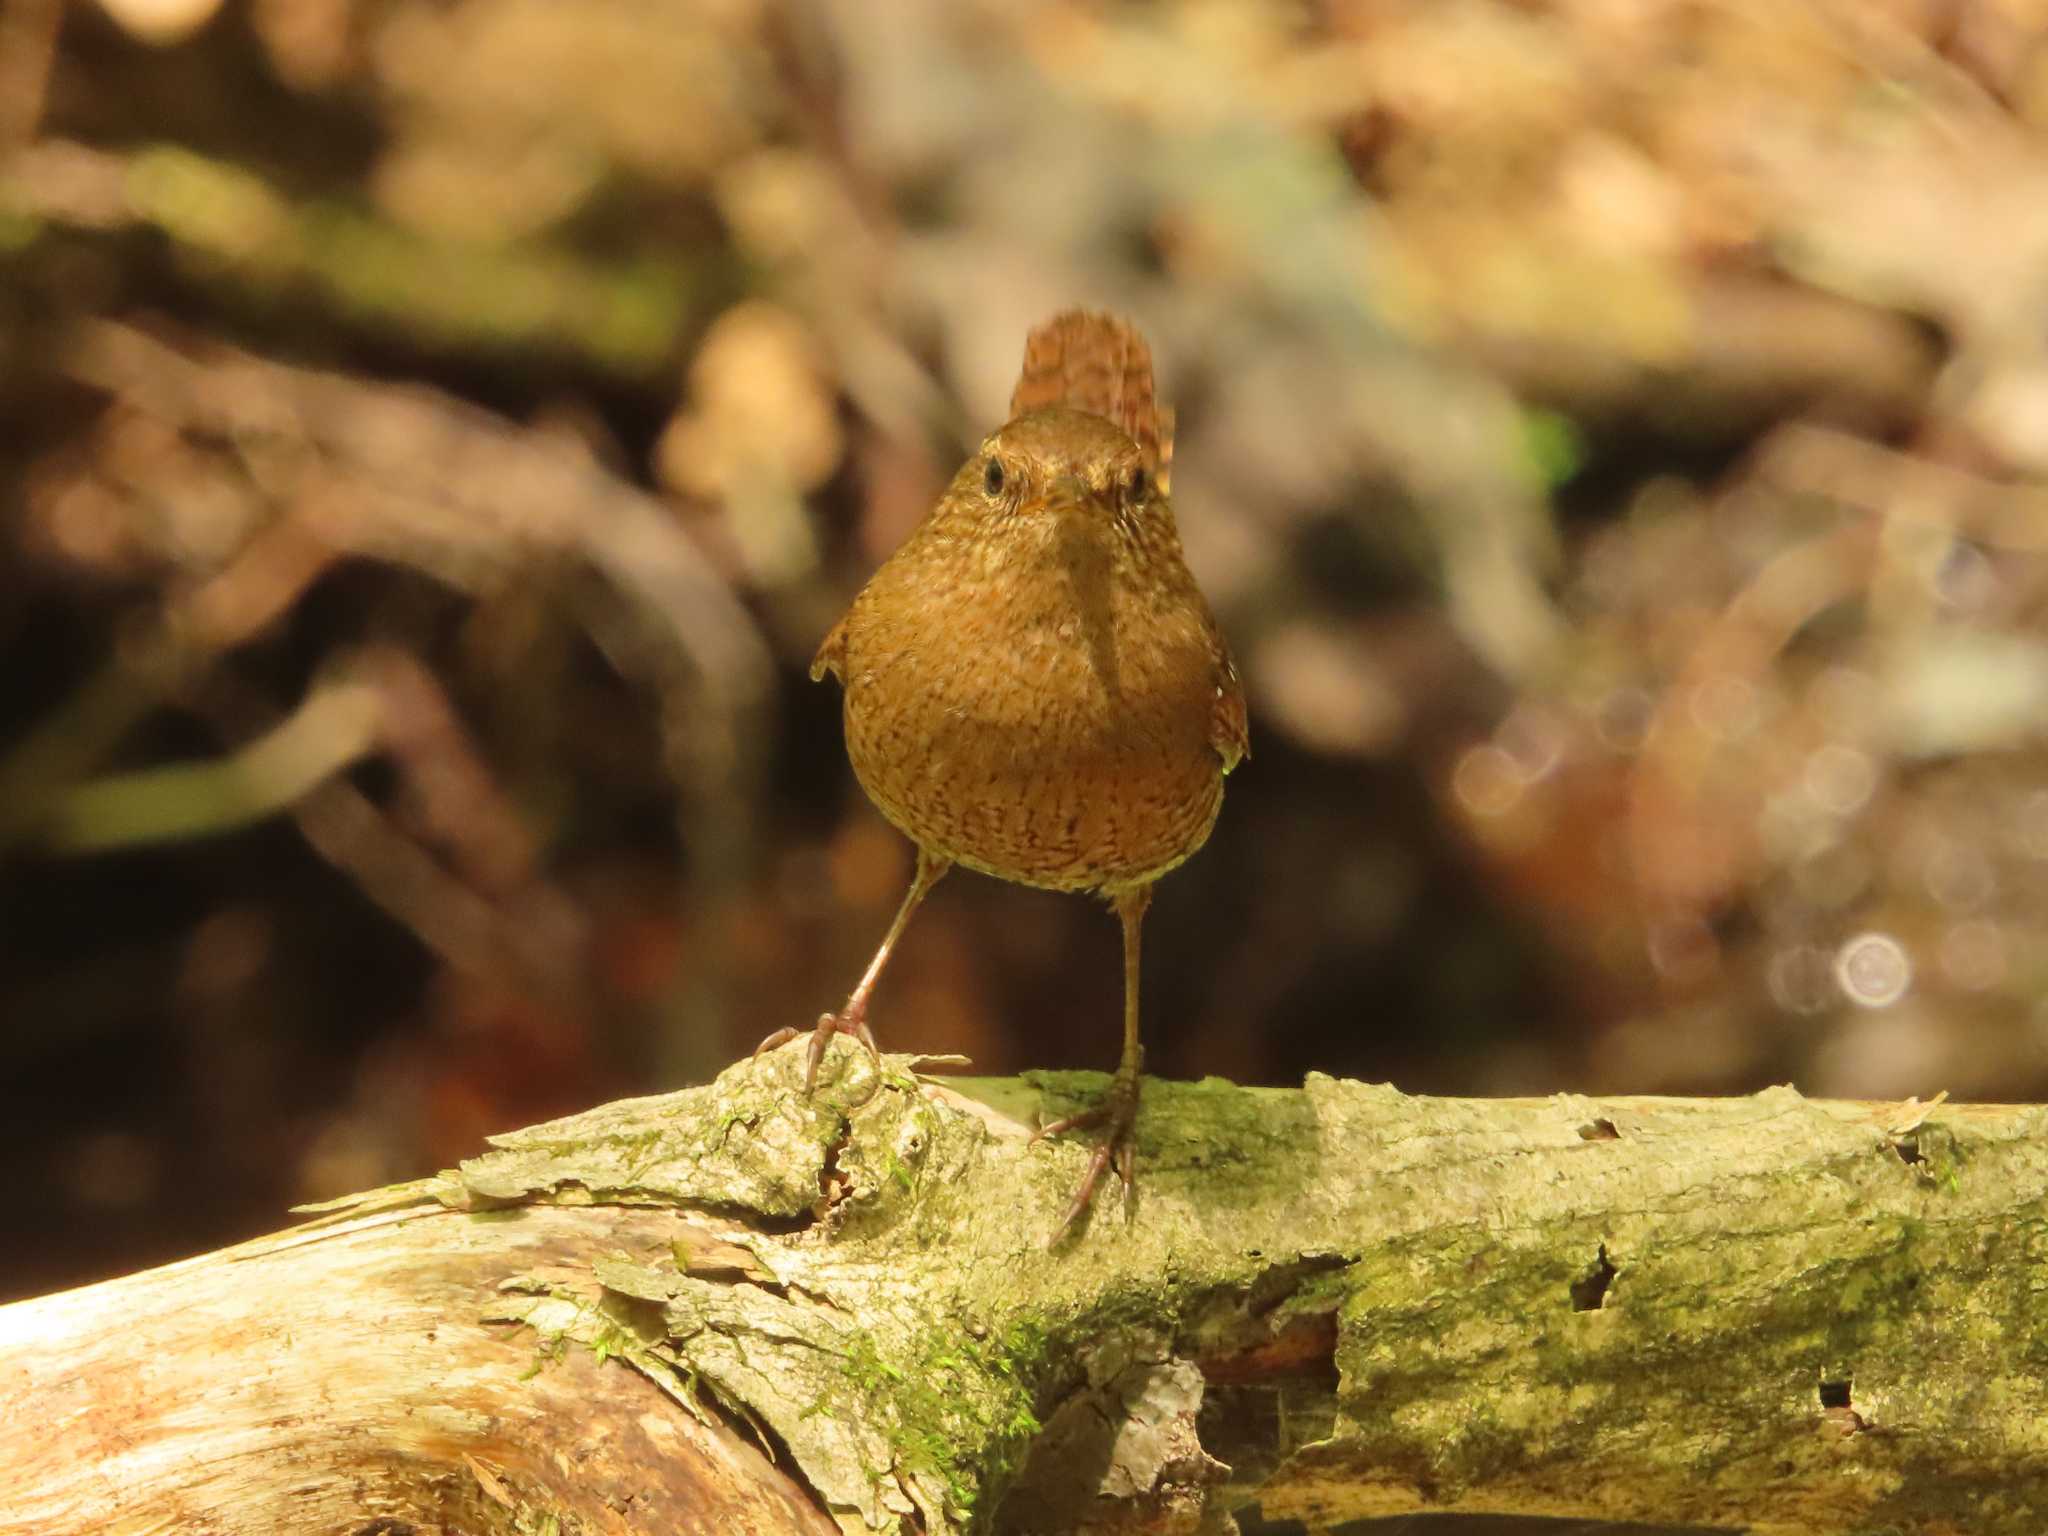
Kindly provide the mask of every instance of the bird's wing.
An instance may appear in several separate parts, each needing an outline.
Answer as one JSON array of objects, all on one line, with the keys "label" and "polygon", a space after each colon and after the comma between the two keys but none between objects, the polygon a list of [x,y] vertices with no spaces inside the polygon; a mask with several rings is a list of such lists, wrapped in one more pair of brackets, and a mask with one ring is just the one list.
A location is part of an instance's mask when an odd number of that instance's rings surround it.
[{"label": "bird's wing", "polygon": [[1027,337],[1022,365],[1011,403],[1011,418],[1060,404],[1106,418],[1121,427],[1140,447],[1161,490],[1168,490],[1172,451],[1173,413],[1157,404],[1151,353],[1142,336],[1130,322],[1107,313],[1068,310],[1035,328]]},{"label": "bird's wing", "polygon": [[1247,709],[1245,698],[1234,660],[1226,643],[1216,634],[1217,682],[1210,726],[1211,743],[1221,760],[1226,775],[1250,755]]},{"label": "bird's wing", "polygon": [[820,681],[828,671],[843,681],[844,675],[842,668],[845,641],[846,617],[842,616],[827,633],[813,659],[809,673],[811,681]]}]

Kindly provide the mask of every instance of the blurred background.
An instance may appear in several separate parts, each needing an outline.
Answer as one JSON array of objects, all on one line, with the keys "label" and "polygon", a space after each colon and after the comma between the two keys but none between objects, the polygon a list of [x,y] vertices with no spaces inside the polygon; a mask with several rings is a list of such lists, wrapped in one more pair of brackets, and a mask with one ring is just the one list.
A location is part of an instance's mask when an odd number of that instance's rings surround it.
[{"label": "blurred background", "polygon": [[[1127,310],[1150,335],[1180,426],[1174,488],[1187,552],[1241,660],[1255,741],[1208,850],[1161,886],[1146,933],[1149,1068],[1288,1084],[1312,1068],[1436,1093],[1736,1092],[1787,1079],[1815,1096],[2048,1096],[2048,636],[2048,5],[2039,0],[1198,0],[1183,5],[911,0],[0,0],[0,1097],[13,1171],[0,1215],[0,1298],[189,1254],[279,1225],[287,1206],[448,1166],[499,1128],[709,1077],[771,1031],[839,1005],[902,895],[912,851],[864,801],[844,761],[836,690],[804,676],[817,640],[1004,408],[1027,328],[1072,304]],[[910,929],[873,1013],[886,1048],[968,1054],[985,1073],[1114,1063],[1120,991],[1117,926],[1097,904],[958,876]]]}]

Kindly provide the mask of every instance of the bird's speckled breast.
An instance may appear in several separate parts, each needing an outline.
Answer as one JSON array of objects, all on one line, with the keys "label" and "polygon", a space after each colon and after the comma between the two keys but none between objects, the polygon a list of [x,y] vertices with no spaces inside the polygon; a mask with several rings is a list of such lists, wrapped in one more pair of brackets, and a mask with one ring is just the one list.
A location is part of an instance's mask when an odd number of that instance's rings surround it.
[{"label": "bird's speckled breast", "polygon": [[1222,803],[1223,772],[1209,734],[1215,695],[1213,639],[1192,581],[1139,585],[1121,581],[1114,550],[1083,533],[1020,563],[1013,547],[998,564],[974,558],[980,551],[906,549],[881,569],[847,615],[841,663],[847,748],[861,785],[887,817],[920,845],[967,866],[1008,880],[1057,890],[1114,889],[1153,880],[1194,854],[1206,840]]}]

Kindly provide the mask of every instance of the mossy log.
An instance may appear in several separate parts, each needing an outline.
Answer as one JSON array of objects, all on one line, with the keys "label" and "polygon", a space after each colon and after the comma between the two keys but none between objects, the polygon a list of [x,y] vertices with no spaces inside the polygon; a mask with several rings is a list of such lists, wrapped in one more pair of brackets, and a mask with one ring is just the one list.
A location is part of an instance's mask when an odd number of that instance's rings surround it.
[{"label": "mossy log", "polygon": [[2036,1531],[2048,1501],[2048,1109],[1810,1101],[1783,1087],[1743,1099],[1439,1100],[1314,1076],[1299,1091],[1151,1081],[1140,1122],[1138,1198],[1127,1220],[1113,1189],[1067,1241],[1047,1246],[1086,1149],[1031,1140],[1031,1122],[1101,1088],[1092,1074],[938,1082],[836,1045],[814,1098],[797,1091],[801,1042],[699,1089],[618,1104],[507,1136],[456,1172],[335,1203],[306,1226],[167,1268],[0,1309],[0,1527],[24,1536],[187,1530],[556,1532],[1221,1531],[1247,1501],[1320,1530],[1353,1518],[1421,1511],[1497,1511],[1799,1531]]}]

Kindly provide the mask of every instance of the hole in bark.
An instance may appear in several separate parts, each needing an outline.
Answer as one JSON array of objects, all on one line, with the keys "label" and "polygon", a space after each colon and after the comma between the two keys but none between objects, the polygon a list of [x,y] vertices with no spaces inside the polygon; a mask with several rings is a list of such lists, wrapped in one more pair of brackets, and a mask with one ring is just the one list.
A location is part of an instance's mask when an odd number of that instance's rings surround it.
[{"label": "hole in bark", "polygon": [[1262,1317],[1295,1296],[1316,1276],[1342,1270],[1348,1261],[1336,1256],[1314,1256],[1276,1265],[1264,1271],[1254,1280],[1244,1299],[1244,1311],[1252,1318]]},{"label": "hole in bark", "polygon": [[1577,1133],[1581,1139],[1590,1142],[1620,1139],[1620,1133],[1612,1120],[1601,1117],[1580,1126]]},{"label": "hole in bark", "polygon": [[1227,1356],[1201,1358],[1196,1363],[1211,1386],[1259,1383],[1271,1386],[1288,1379],[1326,1384],[1333,1391],[1339,1381],[1334,1357],[1337,1335],[1336,1319],[1334,1313],[1317,1313],[1296,1318],[1263,1343]]},{"label": "hole in bark", "polygon": [[724,1215],[739,1214],[752,1228],[770,1235],[789,1236],[808,1230],[817,1222],[819,1213],[816,1207],[793,1215],[760,1212],[742,1202],[721,1203],[711,1202],[699,1208]]},{"label": "hole in bark", "polygon": [[1819,1400],[1823,1409],[1846,1409],[1851,1407],[1851,1390],[1853,1377],[1836,1380],[1822,1380],[1819,1385]]},{"label": "hole in bark", "polygon": [[1574,1311],[1589,1311],[1602,1309],[1605,1295],[1619,1272],[1611,1262],[1602,1243],[1598,1250],[1596,1261],[1589,1271],[1571,1284],[1570,1294]]},{"label": "hole in bark", "polygon": [[1909,1166],[1920,1163],[1924,1160],[1916,1137],[1911,1135],[1892,1139],[1889,1143],[1901,1162]]},{"label": "hole in bark", "polygon": [[853,1140],[851,1122],[842,1122],[840,1133],[826,1149],[819,1176],[820,1198],[813,1210],[814,1217],[821,1220],[834,1207],[846,1198],[852,1191],[852,1177],[840,1168],[840,1157]]}]

